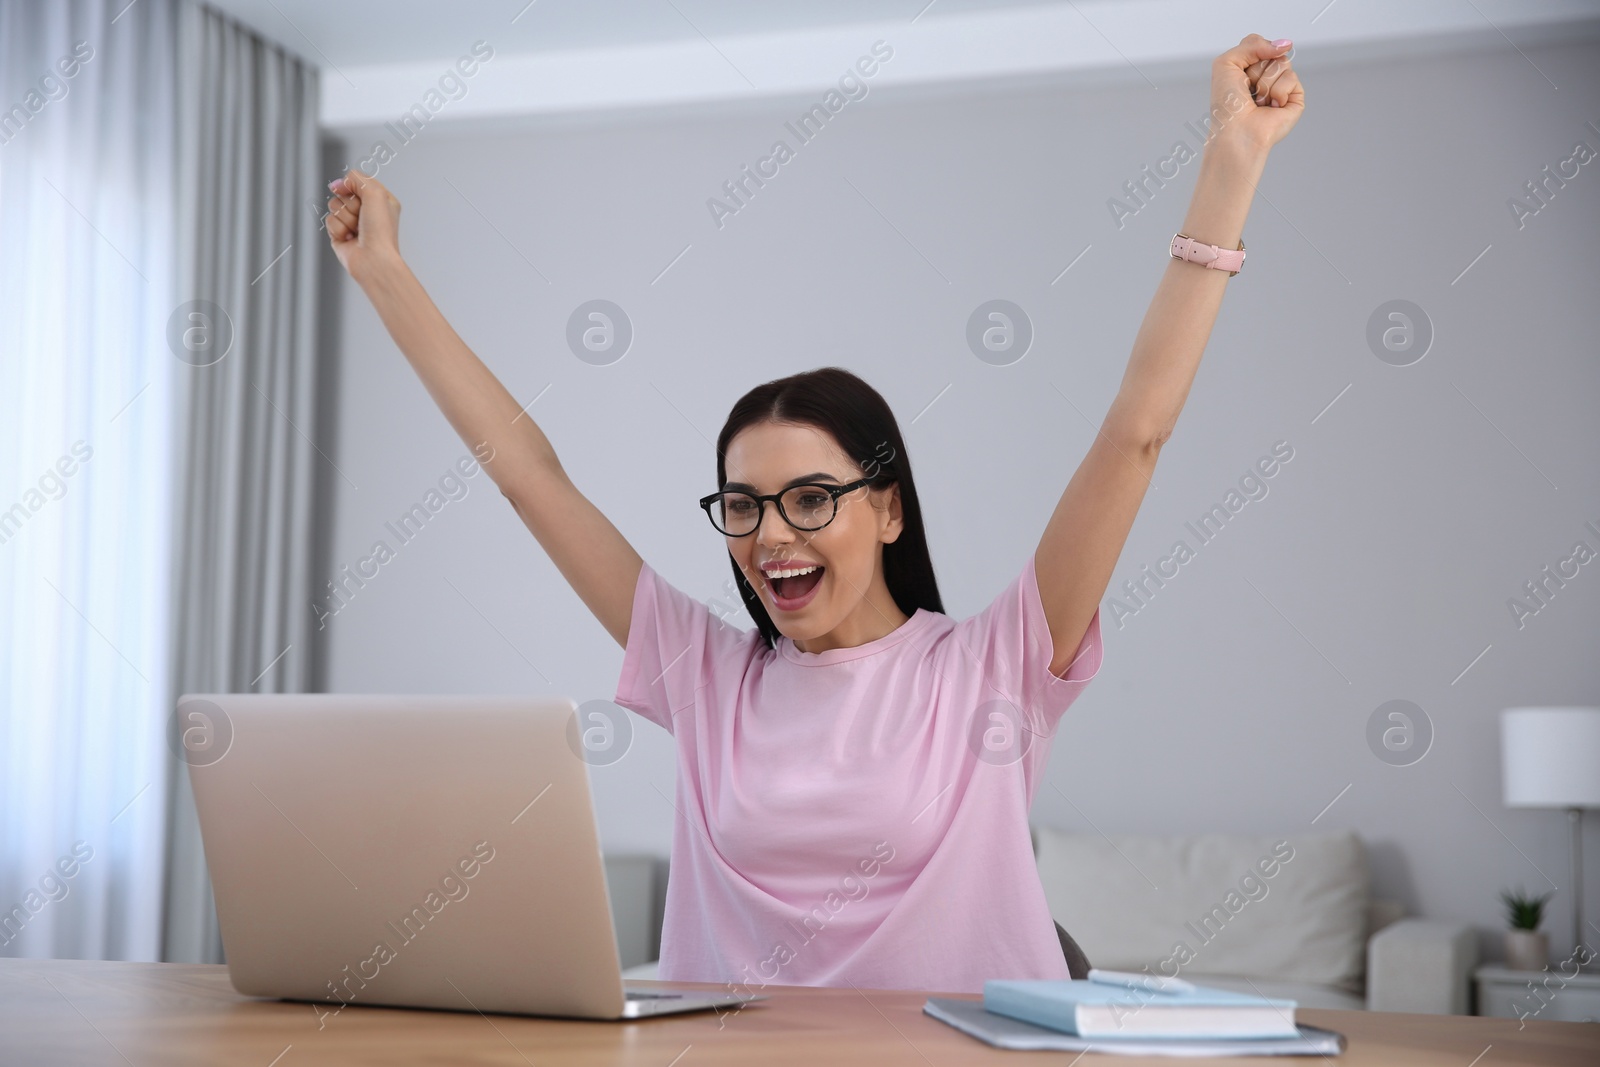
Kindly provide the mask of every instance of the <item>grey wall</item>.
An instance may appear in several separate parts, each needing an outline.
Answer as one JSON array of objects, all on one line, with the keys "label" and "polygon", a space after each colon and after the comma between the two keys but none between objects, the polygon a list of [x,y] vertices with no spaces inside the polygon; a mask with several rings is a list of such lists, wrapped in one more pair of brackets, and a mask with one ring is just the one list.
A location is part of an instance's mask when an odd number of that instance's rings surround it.
[{"label": "grey wall", "polygon": [[[1499,888],[1560,889],[1547,924],[1559,959],[1570,941],[1566,823],[1560,812],[1508,810],[1501,803],[1497,711],[1524,703],[1599,703],[1600,563],[1587,566],[1519,629],[1506,602],[1581,540],[1600,549],[1600,371],[1596,359],[1600,162],[1589,163],[1519,230],[1506,202],[1583,142],[1599,149],[1600,53],[1593,40],[1351,64],[1301,57],[1312,107],[1270,161],[1245,231],[1249,265],[1231,282],[1201,369],[1103,603],[1105,668],[1064,720],[1033,814],[1039,823],[1112,833],[1359,831],[1372,849],[1375,888],[1422,914],[1500,926]],[[946,606],[958,618],[979,611],[1020,569],[1110,402],[1194,184],[1193,162],[1118,230],[1106,200],[1180,141],[1207,109],[1204,65],[1113,83],[874,95],[851,105],[719,231],[704,204],[739,167],[764,155],[800,103],[520,127],[426,129],[378,173],[405,203],[401,246],[446,317],[521,400],[551,437],[575,481],[669,580],[698,598],[724,597],[725,551],[692,501],[715,486],[712,442],[732,402],[753,384],[802,369],[840,363],[874,383],[897,411],[912,451]],[[326,623],[325,682],[330,691],[530,692],[609,700],[623,657],[482,474]],[[357,560],[415,502],[465,453],[358,290],[334,271],[343,304],[328,333],[339,370],[329,569]],[[674,769],[670,737],[637,719],[633,750],[593,774],[604,843],[612,852],[669,850]],[[1294,456],[1195,558],[1119,627],[1109,597],[1159,559],[1280,440]],[[1021,304],[1037,329],[1032,351],[1008,368],[980,363],[963,340],[968,313],[995,296]],[[602,368],[577,360],[563,341],[568,314],[596,296],[621,304],[637,331],[626,358]],[[1368,317],[1394,298],[1420,304],[1436,333],[1425,359],[1402,368],[1379,361],[1366,340]],[[1369,717],[1391,699],[1415,701],[1433,724],[1431,750],[1409,767],[1381,762],[1366,740]],[[1600,923],[1600,818],[1587,832],[1590,917]],[[359,136],[341,159],[364,157],[372,138]]]}]

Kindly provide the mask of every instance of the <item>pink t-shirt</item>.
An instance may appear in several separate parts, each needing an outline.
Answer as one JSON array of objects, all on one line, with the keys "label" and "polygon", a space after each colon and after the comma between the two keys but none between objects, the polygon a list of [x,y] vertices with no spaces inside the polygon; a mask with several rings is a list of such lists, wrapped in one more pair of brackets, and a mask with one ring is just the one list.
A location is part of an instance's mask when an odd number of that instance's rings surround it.
[{"label": "pink t-shirt", "polygon": [[637,584],[616,702],[669,730],[677,742],[676,820],[658,974],[663,980],[980,992],[985,979],[1065,979],[1069,976],[1031,851],[1028,814],[1059,719],[1101,667],[1102,651],[1098,608],[1064,678],[1049,673],[1052,645],[1030,554],[1020,574],[981,613],[962,621],[922,609],[886,636],[855,647],[805,654],[784,636],[769,650],[757,630],[736,628],[644,565]]}]

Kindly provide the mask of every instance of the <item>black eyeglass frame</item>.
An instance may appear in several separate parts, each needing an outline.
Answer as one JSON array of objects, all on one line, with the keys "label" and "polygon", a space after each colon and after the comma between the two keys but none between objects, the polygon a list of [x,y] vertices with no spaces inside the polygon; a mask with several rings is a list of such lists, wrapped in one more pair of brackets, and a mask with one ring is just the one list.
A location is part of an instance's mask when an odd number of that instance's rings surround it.
[{"label": "black eyeglass frame", "polygon": [[[762,495],[736,490],[718,491],[701,498],[698,503],[715,529],[724,536],[735,537],[749,536],[759,530],[764,520],[765,503],[773,500],[781,518],[795,530],[805,533],[811,533],[823,529],[838,517],[837,500],[842,495],[882,479],[886,476],[881,472],[844,485],[835,486],[818,483],[804,483],[788,487],[780,493]],[[813,528],[804,528],[794,523],[784,511],[781,498],[785,494],[798,488],[818,488],[830,495],[834,507],[833,516],[821,526]],[[758,518],[752,529],[742,534],[729,533],[718,526],[710,510],[716,500],[729,492],[735,492],[756,500],[758,504]]]}]

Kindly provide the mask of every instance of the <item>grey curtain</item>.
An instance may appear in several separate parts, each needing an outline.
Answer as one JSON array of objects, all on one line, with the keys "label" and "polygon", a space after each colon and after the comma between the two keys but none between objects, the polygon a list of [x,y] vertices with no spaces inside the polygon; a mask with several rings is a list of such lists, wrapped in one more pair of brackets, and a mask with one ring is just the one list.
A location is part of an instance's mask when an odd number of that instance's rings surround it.
[{"label": "grey curtain", "polygon": [[[318,447],[315,276],[326,239],[310,206],[327,197],[318,171],[318,72],[207,7],[178,0],[176,175],[180,370],[173,559],[172,703],[184,692],[300,692],[312,685],[314,504],[319,465],[328,464]],[[175,757],[167,780],[169,820],[163,959],[184,962],[224,962],[186,765]]]}]

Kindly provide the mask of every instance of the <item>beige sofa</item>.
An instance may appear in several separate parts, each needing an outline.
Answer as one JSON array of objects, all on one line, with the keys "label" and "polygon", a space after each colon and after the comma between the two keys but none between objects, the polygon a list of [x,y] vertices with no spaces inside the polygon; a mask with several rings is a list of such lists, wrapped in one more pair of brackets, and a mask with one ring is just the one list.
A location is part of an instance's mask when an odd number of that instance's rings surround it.
[{"label": "beige sofa", "polygon": [[[1477,959],[1477,936],[1467,925],[1403,917],[1398,904],[1369,898],[1366,852],[1355,833],[1255,837],[1212,834],[1184,837],[1079,834],[1034,826],[1033,834],[1038,869],[1053,916],[1071,934],[1095,967],[1173,973],[1198,983],[1293,999],[1303,1007],[1463,1014],[1470,1011],[1469,977]],[[609,856],[605,863],[625,978],[655,978],[668,861],[653,856]],[[1173,951],[1181,941],[1188,953]]]},{"label": "beige sofa", "polygon": [[1477,935],[1468,925],[1404,917],[1398,904],[1370,897],[1366,852],[1358,836],[1352,832],[1263,836],[1210,834],[1169,837],[1068,832],[1035,825],[1033,832],[1036,861],[1052,915],[1074,938],[1095,967],[1174,974],[1197,983],[1294,999],[1302,1007],[1461,1014],[1470,1012],[1470,976],[1479,956]]}]

